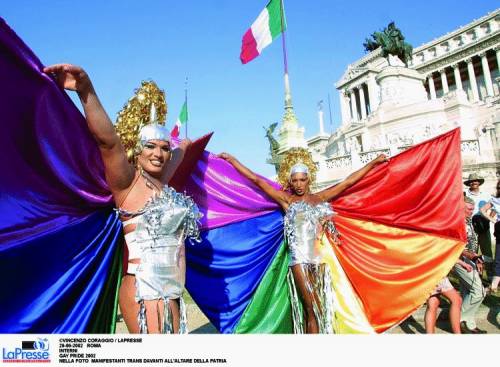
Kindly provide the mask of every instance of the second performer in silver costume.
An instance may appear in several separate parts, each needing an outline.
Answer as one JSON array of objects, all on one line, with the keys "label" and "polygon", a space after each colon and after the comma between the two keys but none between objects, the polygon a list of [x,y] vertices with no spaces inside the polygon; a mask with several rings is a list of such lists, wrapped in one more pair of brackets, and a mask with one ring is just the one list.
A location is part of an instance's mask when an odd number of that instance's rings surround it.
[{"label": "second performer in silver costume", "polygon": [[253,182],[281,206],[285,213],[285,236],[288,243],[290,259],[289,284],[295,333],[329,333],[333,332],[334,309],[330,275],[327,267],[322,258],[321,251],[321,238],[326,231],[335,238],[336,234],[332,218],[333,212],[329,203],[332,199],[357,182],[369,172],[373,167],[388,160],[385,155],[380,155],[361,169],[353,173],[344,180],[336,185],[316,193],[311,193],[311,188],[314,184],[316,168],[309,152],[302,148],[292,148],[281,161],[278,180],[282,186],[282,190],[275,189],[268,181],[257,175],[239,162],[236,158],[226,153],[222,153],[218,156],[229,162],[244,176]]}]

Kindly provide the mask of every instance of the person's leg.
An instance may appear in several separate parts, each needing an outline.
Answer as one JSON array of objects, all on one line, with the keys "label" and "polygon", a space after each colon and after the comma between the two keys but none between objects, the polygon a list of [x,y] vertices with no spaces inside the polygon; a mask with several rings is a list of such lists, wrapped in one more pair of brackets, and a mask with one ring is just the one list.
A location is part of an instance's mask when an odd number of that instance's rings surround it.
[{"label": "person's leg", "polygon": [[176,334],[179,333],[180,325],[180,300],[178,299],[172,299],[169,301],[169,305],[172,315],[173,332]]},{"label": "person's leg", "polygon": [[145,300],[144,302],[146,309],[146,318],[147,328],[148,334],[156,334],[161,332],[161,321],[164,314],[164,304],[163,300],[154,299],[156,300]]},{"label": "person's leg", "polygon": [[314,293],[308,280],[308,277],[303,268],[301,264],[296,264],[291,267],[294,280],[299,296],[301,300],[305,315],[306,323],[306,328],[305,333],[312,334],[319,332],[318,320],[317,322],[314,312]]},{"label": "person's leg", "polygon": [[461,334],[460,327],[460,319],[461,313],[462,299],[459,293],[453,288],[442,292],[442,295],[446,297],[450,301],[450,305],[449,316],[451,328],[453,333],[457,334]]},{"label": "person's leg", "polygon": [[126,274],[128,275],[123,276],[119,292],[119,304],[121,312],[129,333],[139,333],[139,327],[137,319],[137,316],[139,312],[139,304],[135,300],[136,289],[135,284],[135,277],[132,275]]},{"label": "person's leg", "polygon": [[481,254],[488,260],[485,264],[485,269],[488,277],[492,277],[492,267],[491,260],[493,259],[492,252],[492,245],[490,229],[490,224],[491,222],[480,214],[477,214],[472,217],[475,231],[477,233],[479,246],[480,246]]},{"label": "person's leg", "polygon": [[493,277],[490,289],[493,291],[497,291],[500,280],[500,222],[496,222],[495,225],[495,232],[494,232],[496,239],[495,254],[495,258],[494,277]]},{"label": "person's leg", "polygon": [[475,316],[480,306],[485,295],[484,288],[483,288],[479,274],[475,269],[469,273],[465,269],[458,265],[454,265],[454,269],[460,280],[462,296],[461,321],[465,322],[468,328],[472,330],[476,328]]},{"label": "person's leg", "polygon": [[426,333],[430,334],[435,333],[435,328],[437,316],[437,310],[439,306],[440,302],[438,293],[434,295],[430,296],[427,301],[427,306],[424,319],[425,321],[425,325]]}]

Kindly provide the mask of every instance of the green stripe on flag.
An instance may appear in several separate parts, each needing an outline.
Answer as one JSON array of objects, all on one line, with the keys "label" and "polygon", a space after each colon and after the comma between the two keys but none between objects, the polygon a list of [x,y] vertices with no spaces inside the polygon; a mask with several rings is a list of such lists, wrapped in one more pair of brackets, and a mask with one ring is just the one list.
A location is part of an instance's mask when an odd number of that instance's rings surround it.
[{"label": "green stripe on flag", "polygon": [[278,334],[293,333],[293,326],[290,301],[288,292],[287,275],[289,264],[289,256],[285,240],[278,251],[255,292],[253,297],[243,314],[236,327],[234,333],[273,333]]},{"label": "green stripe on flag", "polygon": [[185,124],[188,119],[188,113],[187,104],[186,100],[183,104],[181,111],[179,115],[179,120],[182,125]]},{"label": "green stripe on flag", "polygon": [[281,20],[282,16],[281,15],[281,0],[271,0],[266,7],[269,15],[269,26],[271,35],[273,40],[281,33],[285,30],[286,26],[286,22],[284,20],[284,13],[283,16],[283,27],[282,29]]}]

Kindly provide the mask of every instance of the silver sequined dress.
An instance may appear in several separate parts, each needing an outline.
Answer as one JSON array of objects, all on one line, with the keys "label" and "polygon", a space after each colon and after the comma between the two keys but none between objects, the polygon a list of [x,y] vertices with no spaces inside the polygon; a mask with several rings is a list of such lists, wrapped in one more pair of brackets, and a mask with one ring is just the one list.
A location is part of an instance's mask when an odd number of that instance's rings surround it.
[{"label": "silver sequined dress", "polygon": [[335,214],[328,203],[321,203],[316,205],[312,205],[303,201],[299,201],[291,204],[287,210],[284,221],[285,234],[287,238],[290,254],[290,266],[301,263],[318,264],[322,262],[319,248],[320,244],[319,239],[323,231],[323,225],[333,226],[332,222],[325,220]]},{"label": "silver sequined dress", "polygon": [[[333,333],[334,314],[333,295],[333,290],[331,286],[331,275],[329,269],[322,258],[321,249],[322,244],[320,240],[325,230],[336,236],[337,234],[331,217],[334,213],[329,203],[322,203],[314,205],[302,201],[291,203],[286,213],[284,220],[284,230],[288,245],[290,257],[290,268],[298,265],[305,281],[306,290],[313,304],[313,309],[320,333]],[[306,325],[303,312],[303,308],[292,271],[290,269],[287,276],[291,303],[294,333],[306,333]]]},{"label": "silver sequined dress", "polygon": [[147,332],[144,301],[160,299],[164,300],[165,307],[164,312],[165,316],[161,328],[164,333],[172,332],[172,315],[167,303],[171,299],[180,299],[181,322],[180,333],[187,332],[185,312],[185,306],[182,298],[185,282],[185,239],[189,237],[199,240],[199,232],[198,221],[201,216],[197,207],[191,198],[177,192],[172,188],[164,186],[162,191],[151,198],[140,212],[134,214],[138,217],[132,243],[128,244],[140,248],[140,263],[135,271],[136,287],[136,300],[142,306],[138,318],[141,333]]}]

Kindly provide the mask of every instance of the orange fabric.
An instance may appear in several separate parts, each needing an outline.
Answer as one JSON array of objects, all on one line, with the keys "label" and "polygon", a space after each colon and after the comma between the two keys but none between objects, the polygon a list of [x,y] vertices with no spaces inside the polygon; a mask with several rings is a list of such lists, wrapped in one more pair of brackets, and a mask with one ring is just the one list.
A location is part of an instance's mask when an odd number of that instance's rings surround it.
[{"label": "orange fabric", "polygon": [[341,236],[341,244],[332,246],[354,289],[363,304],[366,317],[376,332],[382,332],[402,321],[424,302],[431,294],[437,283],[446,275],[457,260],[464,247],[464,243],[460,240],[433,235],[345,217],[338,215],[335,219],[336,226]]},{"label": "orange fabric", "polygon": [[341,238],[341,246],[332,244],[339,261],[363,306],[366,317],[376,332],[383,332],[403,320],[424,302],[429,297],[435,286],[450,270],[463,250],[466,239],[460,148],[460,129],[455,129],[415,146],[391,158],[389,163],[380,165],[369,172],[365,177],[334,200],[332,205],[337,214],[334,219]]}]

